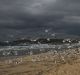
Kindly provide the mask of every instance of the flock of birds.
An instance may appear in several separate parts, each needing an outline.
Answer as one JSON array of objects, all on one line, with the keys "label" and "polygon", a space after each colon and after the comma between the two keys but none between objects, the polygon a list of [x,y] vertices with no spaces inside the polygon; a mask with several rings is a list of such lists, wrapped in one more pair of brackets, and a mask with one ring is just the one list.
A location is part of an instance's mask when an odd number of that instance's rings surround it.
[{"label": "flock of birds", "polygon": [[34,56],[33,58],[32,56],[32,60],[33,62],[36,61],[34,62],[39,61],[47,61],[51,62],[49,61],[53,62],[52,61],[56,62],[60,62],[61,61],[66,62],[66,58],[79,58],[80,54],[80,49],[71,49],[63,51],[59,51],[53,50],[55,51],[50,51],[46,53]]},{"label": "flock of birds", "polygon": [[[72,49],[68,48],[70,49],[67,49],[59,51],[55,50],[51,50],[46,53],[42,53],[40,54],[34,55],[32,51],[30,53],[30,60],[26,60],[27,63],[28,61],[31,62],[35,63],[38,62],[54,62],[55,64],[58,63],[63,63],[67,62],[67,60],[71,59],[69,60],[73,59],[72,60],[76,59],[80,59],[80,48],[76,48]],[[5,60],[5,64],[15,64],[15,65],[19,64],[24,63],[25,60],[24,57],[15,57],[17,58],[9,59]],[[26,57],[27,59],[27,56]]]}]

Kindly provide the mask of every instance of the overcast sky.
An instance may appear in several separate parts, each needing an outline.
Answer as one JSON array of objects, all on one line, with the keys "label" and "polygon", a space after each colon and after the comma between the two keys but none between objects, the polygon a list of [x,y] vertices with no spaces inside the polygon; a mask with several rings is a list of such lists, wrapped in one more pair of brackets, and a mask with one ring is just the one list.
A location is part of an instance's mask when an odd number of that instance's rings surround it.
[{"label": "overcast sky", "polygon": [[0,0],[0,36],[1,34],[0,38],[6,39],[15,37],[26,36],[33,36],[38,35],[44,33],[44,30],[47,29],[50,31],[48,32],[59,34],[72,35],[76,36],[80,36],[80,0]]}]

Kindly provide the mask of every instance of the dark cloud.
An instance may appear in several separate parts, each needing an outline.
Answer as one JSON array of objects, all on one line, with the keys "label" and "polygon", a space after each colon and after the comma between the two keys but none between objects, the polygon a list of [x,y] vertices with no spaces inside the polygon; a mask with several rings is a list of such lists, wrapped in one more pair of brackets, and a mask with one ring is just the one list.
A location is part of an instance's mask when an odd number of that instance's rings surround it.
[{"label": "dark cloud", "polygon": [[[80,35],[79,32],[80,32],[79,27],[80,29],[80,7],[79,9],[80,5],[80,1],[78,0],[0,0],[0,33],[4,38],[5,34],[7,38],[7,34],[10,35],[15,35],[15,36],[24,35],[33,35],[37,33],[35,32],[40,33],[44,33],[42,32],[46,29],[51,29],[51,33],[54,32],[61,34],[62,33],[68,35],[68,34],[73,35]],[[16,35],[14,34],[16,33]]]}]

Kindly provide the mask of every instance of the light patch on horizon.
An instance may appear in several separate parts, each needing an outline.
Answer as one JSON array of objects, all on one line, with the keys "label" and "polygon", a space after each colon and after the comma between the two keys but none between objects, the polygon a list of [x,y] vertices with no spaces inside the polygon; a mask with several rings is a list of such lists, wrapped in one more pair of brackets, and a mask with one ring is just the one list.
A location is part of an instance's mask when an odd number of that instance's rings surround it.
[{"label": "light patch on horizon", "polygon": [[64,19],[63,17],[62,21],[70,23],[80,23],[80,16],[64,16]]}]

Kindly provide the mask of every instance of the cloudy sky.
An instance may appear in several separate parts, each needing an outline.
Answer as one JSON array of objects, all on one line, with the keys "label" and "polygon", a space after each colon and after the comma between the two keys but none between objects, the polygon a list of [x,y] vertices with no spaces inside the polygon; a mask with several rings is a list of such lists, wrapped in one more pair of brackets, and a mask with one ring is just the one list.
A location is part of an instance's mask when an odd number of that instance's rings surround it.
[{"label": "cloudy sky", "polygon": [[80,36],[80,0],[0,0],[0,39],[5,39],[3,40],[16,37],[17,38],[25,36],[27,37],[32,36],[32,37],[34,36],[38,36],[38,35],[40,36],[46,32],[44,32],[47,28],[49,31],[49,33],[53,33],[60,34],[69,35]]}]

